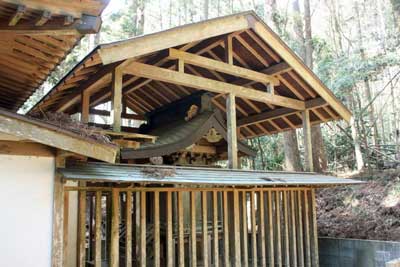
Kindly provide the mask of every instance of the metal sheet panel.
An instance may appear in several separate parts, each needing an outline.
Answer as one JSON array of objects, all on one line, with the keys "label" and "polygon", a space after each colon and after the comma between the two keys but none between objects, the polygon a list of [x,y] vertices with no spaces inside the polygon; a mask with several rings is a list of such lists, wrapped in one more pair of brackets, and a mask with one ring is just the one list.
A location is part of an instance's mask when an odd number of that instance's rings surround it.
[{"label": "metal sheet panel", "polygon": [[91,180],[121,182],[149,183],[156,184],[186,184],[209,185],[232,186],[324,186],[343,185],[358,184],[363,182],[355,180],[339,178],[315,173],[297,172],[283,172],[236,170],[209,168],[183,167],[169,166],[141,165],[115,164],[93,163],[69,163],[66,168],[57,170],[62,174],[65,179],[80,180]]}]

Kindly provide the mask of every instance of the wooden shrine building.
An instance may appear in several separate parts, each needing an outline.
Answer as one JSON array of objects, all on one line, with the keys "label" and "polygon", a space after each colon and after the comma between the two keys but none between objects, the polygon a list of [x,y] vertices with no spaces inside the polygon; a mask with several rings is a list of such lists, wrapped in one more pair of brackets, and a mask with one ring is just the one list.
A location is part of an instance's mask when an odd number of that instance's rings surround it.
[{"label": "wooden shrine building", "polygon": [[[254,157],[256,152],[245,141],[252,137],[274,134],[303,127],[305,139],[305,168],[312,172],[311,125],[339,119],[349,120],[352,114],[313,73],[254,12],[245,12],[170,29],[165,31],[98,46],[80,62],[45,96],[29,111],[28,116],[63,113],[79,119],[82,124],[95,126],[91,131],[110,137],[110,143],[102,143],[92,138],[79,136],[79,129],[58,129],[31,118],[13,114],[7,111],[0,112],[0,130],[7,138],[18,137],[14,142],[29,140],[52,148],[54,159],[54,178],[52,256],[52,266],[266,266],[318,266],[318,249],[315,194],[316,188],[359,183],[354,180],[337,178],[310,172],[272,172],[241,170],[242,157]],[[22,145],[16,145],[18,149],[9,149],[9,154],[27,153]],[[9,101],[2,107],[16,110],[20,103]],[[73,136],[79,142],[72,146],[69,142]],[[29,122],[30,128],[18,127]]]}]

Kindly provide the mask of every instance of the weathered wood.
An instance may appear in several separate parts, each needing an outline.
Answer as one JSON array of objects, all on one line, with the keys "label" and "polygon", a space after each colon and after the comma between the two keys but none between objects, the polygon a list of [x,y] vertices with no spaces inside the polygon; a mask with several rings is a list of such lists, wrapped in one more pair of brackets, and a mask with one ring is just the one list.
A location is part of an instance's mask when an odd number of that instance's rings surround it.
[{"label": "weathered wood", "polygon": [[11,18],[8,24],[10,26],[15,26],[23,16],[26,10],[26,6],[24,5],[18,5],[17,9],[13,16]]},{"label": "weathered wood", "polygon": [[282,250],[281,231],[281,206],[280,191],[275,191],[275,215],[276,235],[275,233],[276,241],[276,262],[279,267],[283,266],[282,265]]},{"label": "weathered wood", "polygon": [[291,266],[297,266],[297,248],[296,243],[297,245],[296,238],[296,225],[295,206],[295,201],[294,203],[295,197],[295,191],[291,191],[289,197],[290,195],[290,219],[291,223],[290,227],[291,231],[290,233],[291,241],[291,254],[290,252],[291,260]]},{"label": "weathered wood", "polygon": [[233,220],[234,228],[234,245],[235,243],[234,266],[240,267],[241,265],[241,257],[240,242],[241,244],[240,237],[240,217],[237,213],[239,210],[239,193],[236,189],[233,192],[233,204],[234,222]]},{"label": "weathered wood", "polygon": [[37,156],[44,157],[54,157],[55,153],[54,149],[51,148],[51,147],[36,143],[31,142],[11,141],[0,141],[0,154],[13,155]]},{"label": "weathered wood", "polygon": [[173,240],[173,236],[172,221],[173,221],[172,214],[172,192],[168,191],[167,194],[167,265],[168,267],[172,267],[174,263],[173,258],[173,248],[175,245]]},{"label": "weathered wood", "polygon": [[61,175],[57,174],[54,176],[53,195],[53,221],[52,244],[52,266],[57,267],[62,267],[63,263],[64,249],[66,249],[64,246],[64,232],[63,234],[64,226],[64,221],[63,223],[64,217],[64,199],[63,180]]},{"label": "weathered wood", "polygon": [[125,73],[142,77],[189,87],[202,90],[206,90],[212,92],[225,94],[229,93],[233,93],[238,97],[250,99],[255,101],[262,102],[289,108],[301,110],[305,110],[305,105],[304,101],[300,101],[295,99],[264,92],[257,90],[220,81],[219,81],[184,73],[137,62],[133,62],[123,70]]},{"label": "weathered wood", "polygon": [[119,218],[120,210],[120,205],[119,201],[120,201],[119,195],[120,193],[118,189],[114,188],[112,190],[112,197],[111,228],[111,233],[110,254],[110,267],[119,267],[119,234],[120,216]]},{"label": "weathered wood", "polygon": [[160,209],[159,192],[154,192],[154,266],[156,267],[160,267]]},{"label": "weathered wood", "polygon": [[140,191],[133,191],[134,196],[134,200],[135,218],[135,256],[134,260],[136,264],[134,265],[139,265],[140,263],[141,243],[141,226],[140,207],[141,209],[140,203],[141,195]]},{"label": "weathered wood", "polygon": [[318,241],[317,220],[316,202],[315,197],[315,189],[311,189],[310,191],[310,195],[309,200],[311,207],[311,218],[312,222],[311,241],[311,250],[312,266],[316,267],[319,266]]},{"label": "weathered wood", "polygon": [[311,173],[314,169],[313,165],[312,148],[311,132],[310,111],[307,109],[302,112],[303,125],[304,143],[304,149],[305,153],[304,157],[305,163],[305,167],[306,171],[311,171]]},{"label": "weathered wood", "polygon": [[[218,267],[219,267],[219,247],[218,220],[218,191],[213,191],[213,199],[212,197],[213,203],[213,228],[212,226],[213,232],[213,254],[214,262],[213,266]],[[195,263],[194,266],[196,266]]]},{"label": "weathered wood", "polygon": [[69,242],[68,238],[69,234],[69,200],[70,200],[69,196],[69,192],[64,190],[63,217],[64,215],[63,220],[63,265],[61,266],[66,266],[67,262],[68,252],[68,246]]},{"label": "weathered wood", "polygon": [[228,193],[229,192],[225,191],[223,193],[223,221],[224,225],[223,229],[224,233],[223,232],[224,248],[224,262],[225,266],[230,266],[230,257],[229,250],[230,252],[229,239],[229,235],[228,206]]},{"label": "weathered wood", "polygon": [[203,191],[201,199],[202,199],[202,203],[201,208],[202,206],[202,241],[203,261],[203,266],[207,267],[208,265],[209,267],[209,260],[208,233],[208,229],[207,202],[207,192]]},{"label": "weathered wood", "polygon": [[126,267],[132,267],[132,233],[133,229],[132,224],[133,204],[133,201],[132,192],[126,192],[126,206],[125,221],[126,227],[125,244],[126,248],[125,249],[125,263]]},{"label": "weathered wood", "polygon": [[184,220],[183,215],[184,217],[184,212],[182,198],[182,192],[178,192],[177,195],[178,195],[177,199],[178,203],[178,249],[178,266],[184,266],[185,261],[184,246],[185,246],[184,241]]},{"label": "weathered wood", "polygon": [[[265,230],[265,220],[264,199],[264,192],[259,192],[258,199],[259,207],[258,205],[259,217],[259,222],[258,226],[259,232],[259,240],[258,242],[259,246],[259,250],[260,266],[267,266],[266,263],[266,247],[265,243],[266,239]],[[274,265],[269,265],[272,266]]]},{"label": "weathered wood", "polygon": [[225,62],[228,64],[233,65],[233,52],[232,41],[232,37],[233,36],[229,35],[224,39],[225,47]]},{"label": "weathered wood", "polygon": [[247,193],[248,192],[244,191],[242,193],[242,203],[241,201],[242,207],[242,237],[243,235],[242,242],[242,246],[243,244],[242,251],[242,259],[243,265],[244,267],[248,267],[248,230],[247,217],[248,219],[247,212]]},{"label": "weathered wood", "polygon": [[310,232],[309,213],[309,209],[308,194],[308,190],[303,190],[303,200],[302,200],[304,204],[304,217],[303,215],[304,221],[304,229],[305,249],[305,266],[310,267],[311,267],[311,257],[310,248],[311,250],[310,243]]},{"label": "weathered wood", "polygon": [[190,249],[191,247],[191,256],[190,254],[191,260],[191,266],[197,266],[197,231],[196,212],[196,192],[191,191],[193,192],[190,192],[190,199],[191,205],[190,203],[191,225],[191,233],[190,237],[191,243]]},{"label": "weathered wood", "polygon": [[251,228],[252,252],[252,263],[253,267],[257,267],[258,265],[257,245],[257,239],[256,241],[257,235],[256,222],[256,218],[255,199],[255,193],[254,191],[250,191],[250,208],[251,216]]},{"label": "weathered wood", "polygon": [[47,22],[51,17],[51,12],[46,10],[45,9],[42,13],[42,14],[38,20],[36,21],[35,26],[42,26],[47,23]]},{"label": "weathered wood", "polygon": [[273,208],[273,203],[272,192],[270,191],[267,192],[268,208],[268,228],[269,232],[268,236],[269,244],[269,266],[275,266],[274,249],[274,235]]},{"label": "weathered wood", "polygon": [[78,240],[77,259],[77,267],[85,267],[86,265],[86,211],[86,192],[81,190],[78,194],[79,199],[78,200],[78,235],[77,242]]},{"label": "weathered wood", "polygon": [[288,207],[288,200],[287,191],[283,191],[283,201],[284,221],[284,236],[285,240],[284,244],[285,244],[284,260],[285,266],[289,266],[290,264],[290,253],[289,234],[289,226]]},{"label": "weathered wood", "polygon": [[229,74],[234,76],[256,81],[263,83],[270,83],[274,85],[279,85],[279,80],[272,76],[262,73],[241,67],[233,65],[232,60],[232,41],[230,37],[230,49],[231,50],[227,49],[228,53],[228,57],[230,61],[227,61],[227,63],[190,53],[171,48],[169,51],[169,57],[185,62],[185,63],[194,65],[211,70]]},{"label": "weathered wood", "polygon": [[237,143],[236,120],[236,108],[235,95],[233,94],[229,94],[227,98],[226,104],[227,114],[227,126],[228,158],[228,167],[232,169],[237,169],[238,165],[238,156]]},{"label": "weathered wood", "polygon": [[102,236],[101,232],[102,216],[102,194],[101,190],[96,192],[95,207],[95,252],[94,263],[95,267],[101,267],[102,265],[102,260],[101,256],[102,248]]},{"label": "weathered wood", "polygon": [[302,201],[301,192],[300,190],[295,193],[295,196],[297,196],[297,198],[295,201],[297,205],[296,206],[296,213],[297,224],[296,224],[298,231],[297,230],[298,236],[297,235],[298,247],[298,265],[301,267],[305,266],[304,265],[304,255],[303,236],[303,224],[302,211],[303,213],[302,205]]},{"label": "weathered wood", "polygon": [[90,95],[88,91],[83,91],[81,95],[81,122],[86,123],[90,122],[89,121],[89,117],[90,113],[89,114],[90,99]]},{"label": "weathered wood", "polygon": [[146,227],[147,229],[146,222],[146,192],[140,192],[140,266],[142,267],[146,267],[146,254],[147,256],[146,249]]},{"label": "weathered wood", "polygon": [[121,127],[122,119],[121,121],[122,107],[122,78],[123,74],[121,69],[117,67],[112,73],[112,110],[111,112],[113,120],[112,124],[113,126],[113,130],[117,132],[121,132]]}]

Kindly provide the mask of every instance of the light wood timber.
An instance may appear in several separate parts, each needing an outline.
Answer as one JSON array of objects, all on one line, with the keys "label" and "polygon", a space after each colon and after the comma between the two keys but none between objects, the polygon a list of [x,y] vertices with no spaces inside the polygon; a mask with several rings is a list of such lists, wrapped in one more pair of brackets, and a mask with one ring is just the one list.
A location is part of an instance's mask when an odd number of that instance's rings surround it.
[{"label": "light wood timber", "polygon": [[238,97],[250,99],[255,101],[273,104],[294,109],[303,110],[305,109],[305,105],[304,101],[295,100],[291,98],[285,97],[248,88],[219,81],[209,79],[193,75],[153,66],[141,63],[135,62],[130,65],[131,66],[126,67],[124,71],[129,74],[175,84],[180,84],[180,85],[202,90],[206,90],[211,92],[227,94],[228,93],[233,93]]},{"label": "light wood timber", "polygon": [[147,263],[146,256],[147,258],[146,243],[146,196],[146,192],[140,192],[140,266],[142,267],[146,267],[146,261]]},{"label": "light wood timber", "polygon": [[160,207],[159,196],[159,192],[154,192],[154,266],[156,267],[160,267]]},{"label": "light wood timber", "polygon": [[237,147],[236,116],[236,112],[235,95],[233,94],[229,94],[227,98],[226,104],[227,108],[227,121],[228,153],[228,167],[232,169],[236,169],[238,166],[238,152]]},{"label": "light wood timber", "polygon": [[119,198],[120,193],[118,189],[114,188],[112,190],[112,210],[111,217],[112,215],[111,224],[111,231],[110,252],[110,267],[119,267],[119,229],[120,221],[119,217],[120,209],[120,196]]},{"label": "light wood timber", "polygon": [[101,267],[102,263],[101,254],[102,249],[101,246],[101,241],[102,241],[101,237],[101,233],[102,213],[102,194],[101,190],[96,192],[95,207],[95,247],[94,266],[97,267]]},{"label": "light wood timber", "polygon": [[230,251],[229,235],[228,208],[228,193],[229,192],[225,191],[223,193],[223,225],[224,223],[223,230],[223,235],[224,251],[223,256],[224,254],[224,266],[231,266],[230,263],[231,262],[230,260],[229,249]]},{"label": "light wood timber", "polygon": [[52,147],[46,146],[42,144],[32,142],[10,141],[6,141],[0,140],[0,154],[15,155],[24,155],[46,157],[54,157],[55,155],[55,151]]},{"label": "light wood timber", "polygon": [[191,207],[190,205],[191,226],[190,243],[191,241],[190,250],[191,252],[190,257],[192,265],[193,266],[197,266],[197,231],[196,212],[196,202],[195,204],[196,198],[196,192],[190,192],[190,199]]},{"label": "light wood timber", "polygon": [[216,191],[212,192],[213,198],[212,196],[213,206],[213,251],[214,265],[212,266],[219,267],[219,240],[218,217],[218,193],[219,192]]},{"label": "light wood timber", "polygon": [[224,41],[225,43],[225,62],[230,65],[233,65],[233,51],[232,40],[232,36],[227,36]]},{"label": "light wood timber", "polygon": [[26,6],[22,5],[18,5],[17,10],[10,20],[8,24],[10,26],[15,26],[23,16],[26,10]]},{"label": "light wood timber", "polygon": [[239,77],[264,83],[270,83],[274,85],[279,85],[279,80],[272,76],[241,67],[233,65],[231,63],[227,63],[197,55],[171,48],[169,51],[169,57],[181,60],[186,63],[194,65],[205,68]]},{"label": "light wood timber", "polygon": [[184,245],[185,247],[184,240],[184,211],[182,197],[182,192],[178,192],[177,194],[178,218],[178,248],[179,246],[178,253],[178,266],[180,267],[184,267],[185,260]]},{"label": "light wood timber", "polygon": [[83,91],[81,95],[81,120],[83,123],[87,123],[89,122],[89,118],[90,112],[89,114],[90,98],[90,94],[87,92],[89,91]]},{"label": "light wood timber", "polygon": [[[86,265],[86,191],[80,191],[78,194],[78,227],[77,248],[77,267],[85,267]],[[80,182],[80,185],[84,185],[85,182]],[[114,267],[116,266],[111,266]]]},{"label": "light wood timber", "polygon": [[305,154],[304,158],[305,162],[305,167],[306,171],[314,171],[313,161],[312,152],[312,143],[310,116],[309,110],[308,109],[302,112],[303,118],[303,123],[304,143]]},{"label": "light wood timber", "polygon": [[121,121],[122,105],[122,78],[123,74],[121,69],[117,67],[112,73],[112,109],[111,113],[113,129],[116,133],[121,131],[121,127],[122,119]]},{"label": "light wood timber", "polygon": [[204,191],[201,194],[201,198],[202,202],[201,206],[202,214],[202,241],[203,261],[203,265],[201,266],[208,267],[209,265],[209,260],[208,233],[208,220],[207,211],[208,213],[207,206],[207,193],[208,192]]},{"label": "light wood timber", "polygon": [[173,253],[173,246],[175,246],[175,244],[173,240],[173,235],[172,222],[173,220],[172,215],[173,217],[172,210],[172,192],[167,192],[167,267],[172,267],[174,266]]},{"label": "light wood timber", "polygon": [[36,21],[35,26],[42,26],[47,23],[47,22],[51,17],[51,12],[46,10],[45,9],[42,13],[42,14],[38,20]]}]

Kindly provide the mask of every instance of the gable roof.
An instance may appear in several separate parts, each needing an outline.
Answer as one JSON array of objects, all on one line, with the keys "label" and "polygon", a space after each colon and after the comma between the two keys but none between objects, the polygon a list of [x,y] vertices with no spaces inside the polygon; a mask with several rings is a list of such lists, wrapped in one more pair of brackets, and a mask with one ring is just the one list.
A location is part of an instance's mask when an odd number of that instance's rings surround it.
[{"label": "gable roof", "polygon": [[105,144],[88,137],[84,137],[72,132],[42,121],[0,109],[0,133],[5,133],[19,138],[24,140],[28,140],[43,144],[52,147],[64,150],[99,160],[111,163],[115,162],[119,147],[111,144]]},{"label": "gable roof", "polygon": [[[275,87],[275,94],[291,98],[295,101],[304,101],[306,107],[310,109],[311,124],[333,120],[342,119],[349,121],[351,116],[350,112],[302,61],[255,13],[250,11],[177,27],[164,31],[98,46],[48,93],[31,111],[45,110],[72,113],[78,112],[82,89],[90,91],[92,107],[111,99],[111,73],[116,67],[136,61],[138,66],[143,63],[168,69],[175,68],[176,60],[169,57],[169,48],[173,48],[219,61],[224,61],[225,40],[227,36],[233,37],[234,65],[239,66],[276,77],[281,83]],[[237,103],[238,125],[241,131],[240,136],[251,137],[284,131],[303,126],[300,111],[289,108],[281,108],[252,99],[238,98]],[[199,90],[184,84],[175,84],[131,74],[124,76],[123,85],[124,100],[127,106],[140,115],[144,115]],[[263,91],[265,84],[234,77],[228,74],[197,67],[189,64],[185,70],[189,74],[226,82]],[[223,111],[225,106],[224,94],[215,94],[213,104]]]},{"label": "gable roof", "polygon": [[[151,134],[158,136],[156,142],[152,143],[144,143],[137,149],[129,148],[121,149],[121,155],[122,159],[130,159],[147,158],[166,155],[174,153],[184,149],[192,145],[201,139],[212,127],[227,141],[227,136],[226,129],[223,123],[219,121],[217,114],[210,112],[204,112],[189,121],[182,119],[175,122],[150,133]],[[238,143],[238,150],[248,156],[256,157],[256,151],[240,141]]]},{"label": "gable roof", "polygon": [[84,34],[97,32],[101,25],[101,13],[107,5],[108,0],[81,0],[59,1],[25,0],[0,0],[0,107],[15,111],[19,109],[28,98],[34,93],[79,41]]}]

